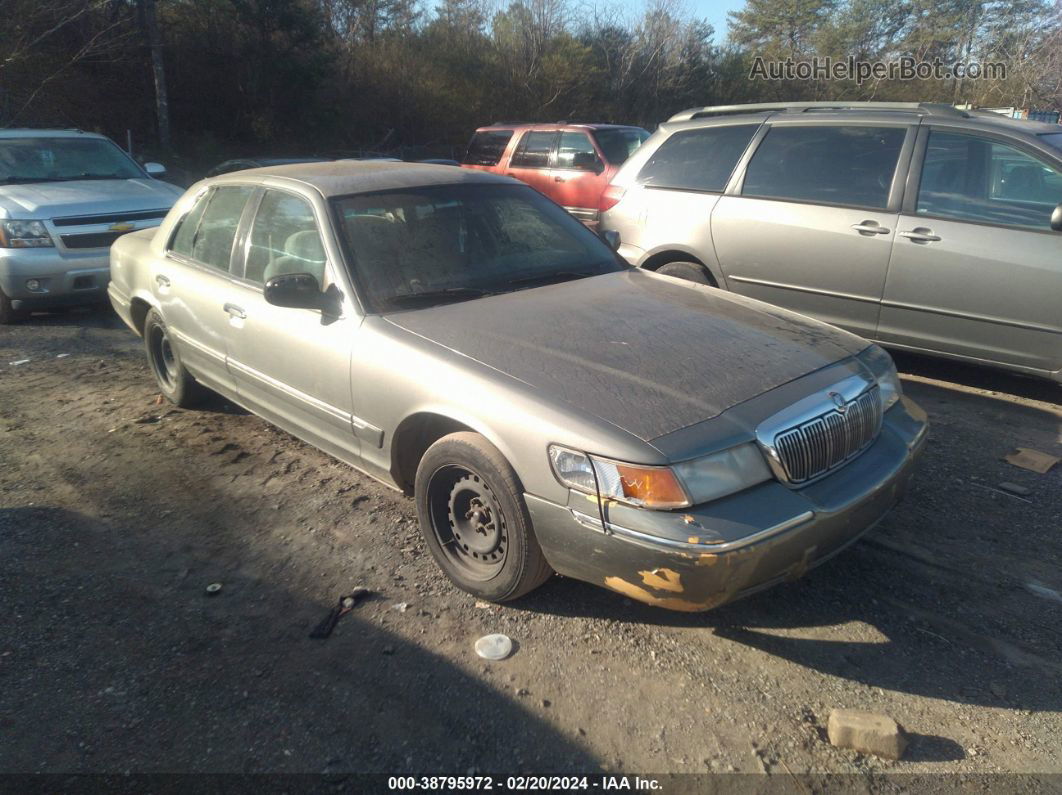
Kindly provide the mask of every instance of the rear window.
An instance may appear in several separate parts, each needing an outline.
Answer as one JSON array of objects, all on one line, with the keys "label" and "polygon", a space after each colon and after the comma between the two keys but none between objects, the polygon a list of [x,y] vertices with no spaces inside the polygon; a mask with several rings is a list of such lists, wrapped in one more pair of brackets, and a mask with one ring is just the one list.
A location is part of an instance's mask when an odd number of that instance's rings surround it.
[{"label": "rear window", "polygon": [[640,128],[632,127],[630,128],[610,128],[595,130],[594,135],[599,147],[609,164],[619,166],[649,137],[649,132]]},{"label": "rear window", "polygon": [[885,208],[889,191],[906,131],[903,127],[835,126],[776,126],[771,129],[753,156],[746,171],[742,195],[757,197],[871,208]]},{"label": "rear window", "polygon": [[513,130],[489,130],[475,133],[467,148],[465,156],[462,162],[469,165],[493,166],[498,164],[513,134]]},{"label": "rear window", "polygon": [[744,125],[711,127],[677,132],[662,143],[639,172],[637,181],[647,186],[699,191],[722,192],[736,164],[759,125]]}]

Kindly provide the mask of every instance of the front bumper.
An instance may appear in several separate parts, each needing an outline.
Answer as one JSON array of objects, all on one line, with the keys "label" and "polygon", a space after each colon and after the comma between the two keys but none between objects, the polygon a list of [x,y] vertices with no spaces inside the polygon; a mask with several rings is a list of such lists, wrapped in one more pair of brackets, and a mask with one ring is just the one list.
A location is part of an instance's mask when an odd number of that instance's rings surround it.
[{"label": "front bumper", "polygon": [[[0,288],[10,298],[15,309],[29,309],[81,303],[91,303],[104,300],[110,276],[108,249],[100,249],[60,253],[57,248],[37,248],[33,249],[0,249]],[[27,286],[28,280],[36,280],[40,286],[35,290]]]},{"label": "front bumper", "polygon": [[864,453],[828,477],[795,491],[773,480],[727,498],[679,512],[659,512],[612,504],[605,510],[607,533],[602,531],[596,499],[575,492],[565,507],[530,495],[525,495],[537,537],[549,562],[559,573],[609,588],[646,603],[681,611],[704,611],[786,580],[794,579],[833,556],[871,529],[902,497],[927,433],[925,413],[906,397],[886,414],[881,435]]}]

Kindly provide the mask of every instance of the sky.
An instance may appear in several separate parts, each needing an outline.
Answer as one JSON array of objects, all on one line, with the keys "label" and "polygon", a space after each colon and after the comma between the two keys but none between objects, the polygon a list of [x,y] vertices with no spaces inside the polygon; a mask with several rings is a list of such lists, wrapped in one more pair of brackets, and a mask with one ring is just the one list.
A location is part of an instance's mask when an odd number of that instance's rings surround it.
[{"label": "sky", "polygon": [[715,28],[714,44],[721,44],[725,41],[728,29],[726,12],[739,9],[744,6],[744,0],[686,0],[687,5],[693,15],[706,19]]}]

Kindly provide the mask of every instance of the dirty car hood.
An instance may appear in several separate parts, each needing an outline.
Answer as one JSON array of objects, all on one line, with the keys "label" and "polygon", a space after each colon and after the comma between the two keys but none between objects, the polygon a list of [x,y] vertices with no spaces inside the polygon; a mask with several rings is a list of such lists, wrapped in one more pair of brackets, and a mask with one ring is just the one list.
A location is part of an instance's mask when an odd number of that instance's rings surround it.
[{"label": "dirty car hood", "polygon": [[626,271],[453,304],[391,314],[385,319],[400,327],[474,359],[537,388],[550,397],[598,416],[646,441],[715,416],[741,402],[858,352],[868,344],[855,336],[797,314],[717,290],[637,270]]},{"label": "dirty car hood", "polygon": [[0,186],[0,216],[24,219],[47,219],[69,215],[85,215],[153,209],[169,209],[183,191],[168,183],[152,179],[137,179],[89,180],[74,180],[51,183],[36,183]]}]

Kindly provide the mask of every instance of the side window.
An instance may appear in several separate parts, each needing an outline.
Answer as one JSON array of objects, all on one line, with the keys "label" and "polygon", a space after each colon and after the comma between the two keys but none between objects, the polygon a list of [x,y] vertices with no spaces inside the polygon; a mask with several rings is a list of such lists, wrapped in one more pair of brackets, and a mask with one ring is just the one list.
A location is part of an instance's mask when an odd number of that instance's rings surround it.
[{"label": "side window", "polygon": [[921,177],[916,209],[917,214],[977,222],[1008,225],[1047,230],[1052,210],[1062,199],[1062,171],[1012,146],[992,140],[969,135],[948,133],[932,130],[930,135]]},{"label": "side window", "polygon": [[661,144],[642,168],[637,177],[639,183],[649,186],[689,190],[720,192],[724,189],[738,161],[759,125],[737,125],[705,128],[678,132],[672,135]]},{"label": "side window", "polygon": [[497,165],[501,158],[513,134],[513,130],[490,130],[475,133],[470,142],[463,160],[463,164],[490,166]]},{"label": "side window", "polygon": [[210,191],[182,221],[173,240],[172,250],[205,265],[224,271],[228,271],[237,228],[247,200],[251,193],[250,187],[218,187]]},{"label": "side window", "polygon": [[525,134],[511,160],[510,165],[515,167],[536,168],[548,168],[551,150],[557,133],[552,131],[544,132],[536,132],[532,131]]},{"label": "side window", "polygon": [[192,257],[193,246],[196,232],[201,218],[211,196],[211,191],[204,191],[193,206],[178,223],[175,231],[171,239],[170,250],[186,257]]},{"label": "side window", "polygon": [[245,277],[262,285],[279,274],[308,273],[314,275],[323,289],[326,257],[311,205],[302,198],[279,191],[271,190],[266,192],[257,211],[251,230]]},{"label": "side window", "polygon": [[560,137],[555,168],[564,169],[594,171],[603,170],[603,166],[589,138],[585,133],[577,132],[563,132]]},{"label": "side window", "polygon": [[906,132],[903,127],[833,126],[776,126],[771,128],[751,159],[745,175],[742,195],[758,197],[873,208],[886,208],[890,187]]}]

